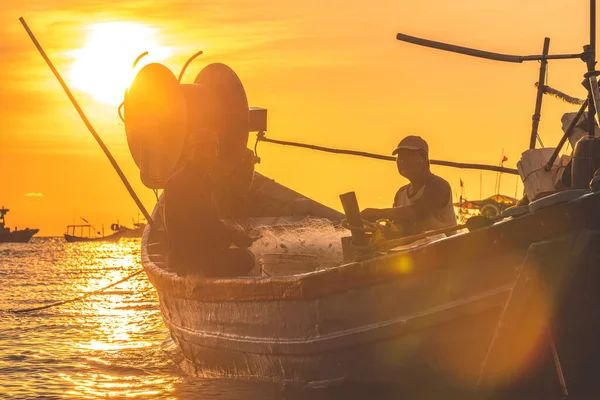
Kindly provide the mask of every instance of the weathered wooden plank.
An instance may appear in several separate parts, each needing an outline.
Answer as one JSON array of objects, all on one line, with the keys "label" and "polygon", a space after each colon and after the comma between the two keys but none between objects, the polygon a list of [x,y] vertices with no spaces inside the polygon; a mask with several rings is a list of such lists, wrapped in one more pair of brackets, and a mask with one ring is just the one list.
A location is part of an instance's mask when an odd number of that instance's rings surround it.
[{"label": "weathered wooden plank", "polygon": [[[598,194],[593,194],[571,203],[558,205],[477,231],[459,235],[414,249],[313,273],[286,277],[267,278],[203,279],[199,277],[180,277],[151,261],[146,246],[142,248],[144,266],[161,299],[161,310],[172,335],[195,370],[214,376],[255,377],[260,379],[309,383],[388,378],[403,370],[413,380],[423,372],[472,386],[477,377],[507,295],[507,285],[517,277],[524,253],[530,244],[580,230],[586,226],[600,226]],[[558,335],[557,344],[560,353],[566,335]],[[152,232],[146,231],[143,241],[148,244]],[[564,294],[552,293],[553,297],[562,299]]]},{"label": "weathered wooden plank", "polygon": [[549,262],[561,262],[564,269],[568,269],[569,254],[574,238],[573,234],[562,238],[536,243],[531,246],[524,261],[519,270],[519,274],[509,295],[493,335],[476,384],[477,389],[497,386],[500,383],[514,383],[522,375],[531,374],[540,369],[550,353],[552,345],[550,331],[555,313],[554,300],[541,284],[540,279],[544,268],[550,266]]}]

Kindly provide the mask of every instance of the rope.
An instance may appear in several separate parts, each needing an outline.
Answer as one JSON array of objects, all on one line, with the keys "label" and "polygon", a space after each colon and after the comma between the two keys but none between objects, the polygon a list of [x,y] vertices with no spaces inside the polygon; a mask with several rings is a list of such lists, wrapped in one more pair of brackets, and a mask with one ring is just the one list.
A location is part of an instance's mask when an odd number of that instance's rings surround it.
[{"label": "rope", "polygon": [[273,276],[264,270],[264,265],[262,263],[258,263],[260,264],[260,270],[262,274],[263,272],[266,276],[271,277]]},{"label": "rope", "polygon": [[[338,149],[320,146],[308,144],[266,138],[264,132],[259,132],[255,144],[255,154],[257,154],[257,146],[259,141],[276,144],[303,148],[337,154],[341,154],[357,156],[388,161],[396,161],[396,157],[354,150]],[[518,175],[518,169],[502,167],[481,164],[461,163],[437,160],[430,160],[430,164],[444,166],[466,169],[488,170],[490,171],[507,173],[509,174]]]},{"label": "rope", "polygon": [[102,288],[91,292],[88,292],[80,296],[67,300],[57,302],[42,306],[27,309],[11,310],[4,310],[0,311],[0,313],[11,313],[15,314],[36,311],[58,306],[70,303],[81,300],[93,295],[98,294],[110,288],[128,280],[134,277],[143,272],[143,269],[141,269],[136,272],[120,280]]},{"label": "rope", "polygon": [[538,133],[536,136],[538,142],[543,149],[545,147],[542,141],[540,134]]},{"label": "rope", "polygon": [[[566,94],[558,90],[545,85],[543,89],[543,93],[546,94],[551,95],[559,99],[571,104],[576,105],[582,105],[586,101]],[[534,87],[538,88],[540,83],[536,82]]]}]

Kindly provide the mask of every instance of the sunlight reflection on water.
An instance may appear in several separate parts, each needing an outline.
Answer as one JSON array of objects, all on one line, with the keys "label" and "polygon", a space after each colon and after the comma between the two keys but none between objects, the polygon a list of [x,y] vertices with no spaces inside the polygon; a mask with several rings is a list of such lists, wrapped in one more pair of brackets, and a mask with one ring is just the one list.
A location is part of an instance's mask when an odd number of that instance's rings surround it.
[{"label": "sunlight reflection on water", "polygon": [[[156,294],[143,273],[112,288],[105,294],[91,296],[85,300],[27,314],[14,315],[2,314],[0,329],[3,339],[0,345],[0,386],[8,397],[59,396],[78,398],[135,396],[139,397],[164,396],[172,391],[174,383],[182,379],[170,354],[163,350],[163,343],[170,340],[159,311]],[[74,297],[86,292],[95,290],[123,278],[141,268],[139,257],[139,240],[124,240],[117,244],[89,243],[67,243],[60,239],[37,239],[29,244],[4,244],[0,249],[0,285],[8,290],[0,291],[0,309],[15,309],[28,308]]]},{"label": "sunlight reflection on water", "polygon": [[[17,314],[0,313],[0,398],[62,398],[225,399],[261,400],[266,399],[360,399],[372,397],[373,388],[325,392],[306,391],[277,384],[213,379],[202,379],[185,376],[179,367],[182,357],[163,323],[156,293],[143,273],[125,282],[84,300],[29,313]],[[76,297],[87,291],[93,291],[125,277],[140,269],[140,239],[123,240],[117,244],[87,243],[67,243],[61,238],[36,238],[29,244],[0,244],[0,310],[30,308]]]}]

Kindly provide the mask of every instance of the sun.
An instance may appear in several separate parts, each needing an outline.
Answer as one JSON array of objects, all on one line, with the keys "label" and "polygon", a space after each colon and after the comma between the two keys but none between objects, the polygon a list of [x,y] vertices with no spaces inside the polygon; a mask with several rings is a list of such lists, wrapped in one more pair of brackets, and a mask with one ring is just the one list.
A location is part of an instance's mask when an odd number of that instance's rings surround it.
[{"label": "sun", "polygon": [[[171,54],[170,49],[158,44],[157,30],[143,24],[130,22],[107,22],[88,26],[88,33],[85,46],[69,53],[75,59],[68,77],[72,86],[91,95],[97,100],[110,105],[118,105],[123,101],[124,91],[130,85],[138,70],[146,64],[163,60]],[[142,53],[147,51],[148,55],[142,58],[134,71],[133,64],[134,60]]]}]

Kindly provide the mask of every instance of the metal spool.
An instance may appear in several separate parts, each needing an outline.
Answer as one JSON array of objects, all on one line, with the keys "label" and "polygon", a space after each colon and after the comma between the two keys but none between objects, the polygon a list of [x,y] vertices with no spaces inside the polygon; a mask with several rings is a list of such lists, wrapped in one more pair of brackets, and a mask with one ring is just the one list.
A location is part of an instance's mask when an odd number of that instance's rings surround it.
[{"label": "metal spool", "polygon": [[125,126],[130,152],[136,164],[140,169],[141,179],[145,186],[154,189],[163,189],[168,178],[182,163],[182,153],[186,143],[188,132],[188,121],[186,100],[182,89],[173,73],[162,64],[153,63],[147,65],[140,70],[126,94],[124,103],[125,117]]},{"label": "metal spool", "polygon": [[246,94],[241,81],[232,69],[223,63],[213,63],[205,67],[197,76],[193,85],[198,87],[197,91],[201,94],[189,97],[195,103],[189,104],[190,108],[199,113],[194,122],[202,129],[211,130],[219,134],[219,159],[241,160],[244,155],[249,135],[249,109]]},{"label": "metal spool", "polygon": [[[125,97],[125,125],[130,152],[140,170],[141,178],[145,186],[154,189],[163,189],[169,177],[189,159],[191,149],[187,142],[206,132],[217,133],[219,141],[219,151],[218,168],[222,173],[229,174],[246,155],[250,127],[250,114],[246,94],[241,81],[232,69],[221,63],[210,64],[199,73],[193,84],[180,84],[170,70],[162,64],[153,63],[146,66],[140,70]],[[259,109],[258,125],[266,127],[266,110]]]}]

